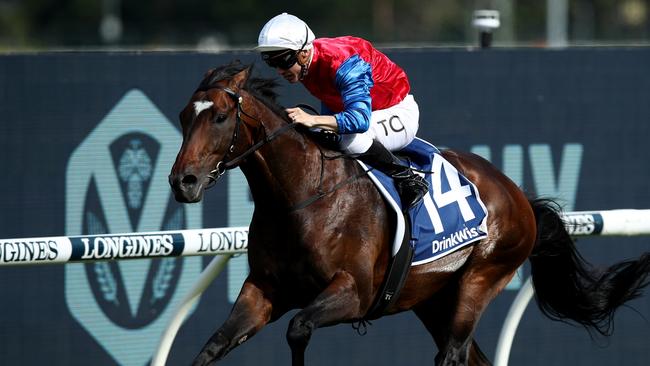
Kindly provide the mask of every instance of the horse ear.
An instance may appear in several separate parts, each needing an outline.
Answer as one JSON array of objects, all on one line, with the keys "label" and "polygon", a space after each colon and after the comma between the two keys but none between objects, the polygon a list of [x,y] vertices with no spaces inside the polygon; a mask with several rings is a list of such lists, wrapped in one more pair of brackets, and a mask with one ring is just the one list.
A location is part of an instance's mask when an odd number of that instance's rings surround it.
[{"label": "horse ear", "polygon": [[233,76],[231,84],[237,89],[241,89],[245,84],[249,77],[252,67],[253,66],[249,66],[244,69],[238,73]]}]

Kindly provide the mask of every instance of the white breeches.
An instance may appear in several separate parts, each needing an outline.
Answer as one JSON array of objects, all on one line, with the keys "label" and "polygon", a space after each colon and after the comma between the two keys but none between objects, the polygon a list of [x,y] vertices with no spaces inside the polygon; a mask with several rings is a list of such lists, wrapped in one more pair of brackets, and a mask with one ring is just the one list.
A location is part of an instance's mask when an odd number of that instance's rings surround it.
[{"label": "white breeches", "polygon": [[371,145],[373,140],[377,140],[390,151],[396,151],[402,149],[407,145],[415,138],[419,125],[419,108],[412,95],[409,94],[399,103],[387,109],[372,111],[369,130],[363,133],[349,134],[342,134],[340,144],[341,150],[347,153],[357,154],[366,152]]}]

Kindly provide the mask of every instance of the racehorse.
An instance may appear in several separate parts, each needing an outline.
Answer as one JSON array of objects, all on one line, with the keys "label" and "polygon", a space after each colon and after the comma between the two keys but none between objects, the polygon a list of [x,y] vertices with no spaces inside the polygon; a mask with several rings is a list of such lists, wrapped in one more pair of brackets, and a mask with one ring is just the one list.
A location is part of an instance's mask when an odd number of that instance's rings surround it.
[{"label": "racehorse", "polygon": [[[239,166],[246,177],[254,200],[255,208],[249,230],[248,256],[250,272],[228,318],[209,340],[195,359],[193,365],[208,365],[221,359],[229,352],[290,310],[301,309],[291,320],[286,334],[294,366],[304,365],[306,348],[313,332],[320,327],[365,320],[382,284],[391,254],[392,217],[386,203],[360,165],[351,159],[336,158],[290,121],[284,111],[276,102],[275,81],[251,76],[251,66],[234,62],[208,72],[180,115],[183,141],[169,178],[176,199],[181,202],[201,201],[205,189],[213,184],[226,170]],[[412,267],[398,299],[384,311],[384,316],[412,309],[431,334],[437,346],[436,365],[486,365],[490,363],[473,338],[478,321],[490,301],[503,289],[526,258],[530,259],[537,302],[544,314],[555,320],[572,321],[604,335],[610,334],[614,311],[625,302],[640,295],[650,269],[650,255],[645,254],[636,260],[619,263],[603,270],[596,270],[583,260],[566,230],[557,205],[551,200],[528,198],[513,182],[487,161],[474,154],[448,150],[441,154],[477,187],[488,212],[488,237],[434,261]]]}]

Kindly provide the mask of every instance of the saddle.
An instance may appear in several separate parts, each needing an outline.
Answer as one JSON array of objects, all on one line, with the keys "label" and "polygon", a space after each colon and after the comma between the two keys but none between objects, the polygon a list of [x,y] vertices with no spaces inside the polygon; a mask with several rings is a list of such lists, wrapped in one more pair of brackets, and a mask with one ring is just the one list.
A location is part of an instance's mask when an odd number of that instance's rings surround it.
[{"label": "saddle", "polygon": [[[392,251],[392,256],[382,290],[363,320],[370,320],[380,317],[386,309],[398,299],[400,291],[407,278],[410,267],[428,263],[474,243],[487,236],[487,209],[481,200],[476,186],[465,177],[450,163],[444,159],[436,147],[423,140],[417,138],[398,153],[414,170],[423,174],[430,187],[429,194],[425,195],[422,201],[403,214],[401,210],[400,198],[390,177],[377,170],[369,170],[368,174],[395,214],[395,235]],[[365,169],[369,168],[358,160],[358,162]]]}]

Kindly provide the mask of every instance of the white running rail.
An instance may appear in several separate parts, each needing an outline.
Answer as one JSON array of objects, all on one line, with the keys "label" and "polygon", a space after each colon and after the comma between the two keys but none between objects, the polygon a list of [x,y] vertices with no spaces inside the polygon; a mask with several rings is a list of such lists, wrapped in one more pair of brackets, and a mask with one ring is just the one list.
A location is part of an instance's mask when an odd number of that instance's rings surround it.
[{"label": "white running rail", "polygon": [[107,260],[116,260],[205,255],[230,254],[243,253],[247,251],[248,239],[248,227],[231,227],[224,228],[132,233],[29,238],[7,239],[0,239],[0,266],[58,263],[89,262]]}]

